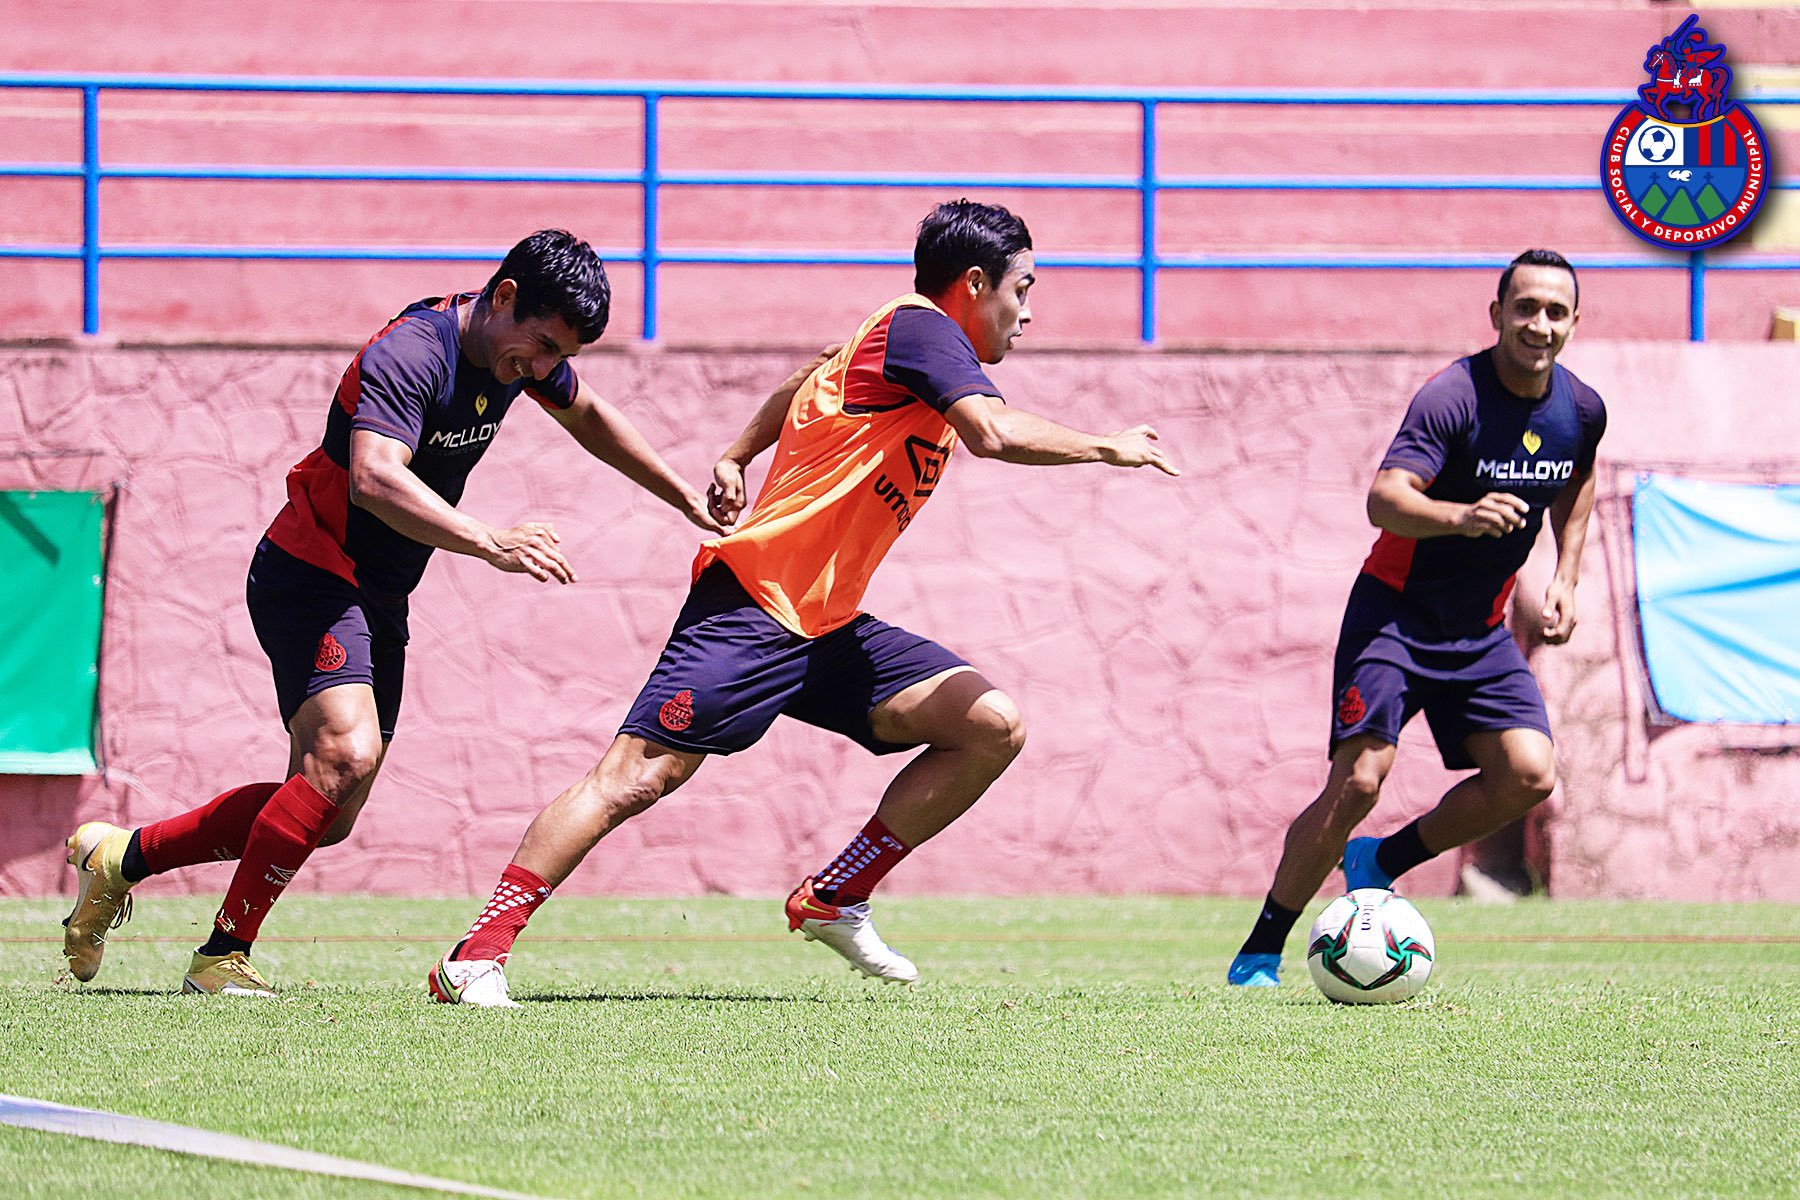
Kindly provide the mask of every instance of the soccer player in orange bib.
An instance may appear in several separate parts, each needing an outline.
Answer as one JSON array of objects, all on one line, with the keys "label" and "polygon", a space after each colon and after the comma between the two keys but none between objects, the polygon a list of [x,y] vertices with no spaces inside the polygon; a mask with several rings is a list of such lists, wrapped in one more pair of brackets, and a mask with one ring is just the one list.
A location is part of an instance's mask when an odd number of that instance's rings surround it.
[{"label": "soccer player in orange bib", "polygon": [[916,966],[883,942],[870,919],[868,900],[878,882],[909,853],[962,815],[1009,765],[1024,744],[1024,723],[1014,702],[958,655],[859,610],[866,584],[886,553],[934,491],[959,440],[977,455],[1037,466],[1094,462],[1177,473],[1148,424],[1097,437],[1008,406],[981,366],[1000,362],[1030,319],[1028,296],[1035,279],[1031,239],[1023,222],[1003,208],[965,200],[939,205],[921,224],[915,249],[915,291],[879,307],[844,345],[797,372],[773,393],[716,465],[709,497],[713,517],[734,522],[745,504],[743,468],[773,444],[772,469],[747,519],[732,534],[704,543],[694,565],[693,585],[662,655],[601,763],[539,813],[467,936],[429,972],[430,992],[441,1002],[510,1006],[503,963],[531,914],[611,830],[684,784],[709,756],[749,748],[783,714],[848,737],[879,755],[925,747],[894,777],[867,824],[835,859],[799,883],[785,904],[790,928],[839,952],[866,975],[900,983],[917,979]]}]

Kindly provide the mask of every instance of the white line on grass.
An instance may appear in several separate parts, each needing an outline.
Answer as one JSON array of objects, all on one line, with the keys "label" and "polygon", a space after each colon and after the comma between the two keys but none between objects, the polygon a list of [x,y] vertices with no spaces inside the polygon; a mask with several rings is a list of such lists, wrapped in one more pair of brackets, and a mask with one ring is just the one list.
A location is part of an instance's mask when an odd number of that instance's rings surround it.
[{"label": "white line on grass", "polygon": [[378,1182],[406,1188],[509,1200],[544,1200],[531,1195],[414,1174],[377,1165],[170,1123],[0,1094],[0,1124],[115,1143],[148,1147],[185,1154],[330,1176]]}]

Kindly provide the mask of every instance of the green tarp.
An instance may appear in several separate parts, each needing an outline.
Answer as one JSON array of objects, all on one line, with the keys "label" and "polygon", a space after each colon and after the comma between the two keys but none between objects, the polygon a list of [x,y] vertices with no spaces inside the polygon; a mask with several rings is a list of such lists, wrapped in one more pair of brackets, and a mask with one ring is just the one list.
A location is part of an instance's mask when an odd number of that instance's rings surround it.
[{"label": "green tarp", "polygon": [[91,492],[0,492],[0,774],[78,774],[94,770],[97,685],[102,606],[104,497]]}]

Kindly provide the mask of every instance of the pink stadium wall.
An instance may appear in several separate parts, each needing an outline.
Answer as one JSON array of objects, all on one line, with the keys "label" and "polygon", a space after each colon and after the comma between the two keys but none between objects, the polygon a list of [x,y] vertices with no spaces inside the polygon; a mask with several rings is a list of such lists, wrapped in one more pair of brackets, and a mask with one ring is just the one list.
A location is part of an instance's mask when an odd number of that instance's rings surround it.
[{"label": "pink stadium wall", "polygon": [[[211,6],[146,0],[84,20],[63,6],[0,1],[0,69],[278,75],[1192,87],[1614,89],[1625,102],[1647,46],[1674,30],[1688,9],[1652,0],[1278,0],[1274,2],[923,0],[902,4],[745,0],[268,0],[221,19]],[[638,101],[108,93],[101,100],[100,142],[107,163],[638,170],[643,126]],[[943,105],[666,100],[660,114],[664,169],[1132,176],[1139,168],[1139,116],[1131,105]],[[642,204],[636,186],[377,184],[108,179],[100,187],[106,243],[506,247],[529,228],[563,224],[605,247],[639,246]],[[1159,113],[1158,170],[1168,175],[1593,175],[1609,109],[1393,109],[1352,107],[1166,106]],[[1569,193],[1163,192],[1157,210],[1164,254],[1513,253],[1550,244],[1580,262],[1646,253],[1595,190]],[[427,293],[443,264],[107,260],[102,268],[101,329],[128,342],[324,343],[359,338],[389,315],[395,297]],[[1160,276],[1159,335],[1170,346],[1358,350],[1457,346],[1458,271],[1167,271]],[[664,249],[906,251],[914,224],[941,190],[671,186],[661,190],[660,239]],[[887,275],[882,268],[665,266],[659,276],[661,336],[670,346],[745,346],[836,336]],[[1025,215],[1045,255],[1136,255],[1141,222],[1135,193],[982,190]],[[1137,278],[1131,271],[1068,271],[1039,311],[1039,346],[1121,348],[1137,339]],[[1675,271],[1593,271],[1583,295],[1590,337],[1684,338],[1687,279]],[[81,266],[75,262],[0,260],[0,328],[10,337],[65,336],[82,328]],[[1704,25],[1730,48],[1740,96],[1757,81],[1780,87],[1800,55],[1800,7],[1707,8]],[[81,157],[80,102],[71,91],[0,92],[0,161],[70,162]],[[0,179],[0,243],[79,244],[82,194],[75,179]],[[1800,301],[1794,272],[1716,272],[1709,280],[1711,339],[1764,340],[1776,309]],[[1732,250],[1793,251],[1795,192],[1778,192]],[[1800,161],[1800,133],[1773,108],[1762,115],[1779,173]],[[637,304],[620,304],[614,335],[637,333]],[[618,266],[621,296],[642,295],[638,271]],[[1392,307],[1385,320],[1367,315],[1376,294]]]},{"label": "pink stadium wall", "polygon": [[[1023,350],[995,374],[1014,401],[1092,429],[1152,419],[1187,472],[1180,480],[1093,468],[1031,469],[958,457],[949,478],[875,580],[869,608],[961,650],[1020,701],[1031,730],[1023,758],[968,818],[912,859],[891,885],[910,892],[1261,892],[1284,826],[1320,784],[1331,649],[1344,596],[1370,540],[1361,497],[1405,398],[1446,359],[1440,354],[1081,354]],[[80,818],[142,823],[205,799],[228,784],[280,775],[285,755],[265,668],[241,604],[243,571],[258,533],[281,504],[284,470],[315,443],[344,351],[0,350],[0,487],[120,487],[102,668],[105,778],[0,778],[0,894],[47,894],[67,886],[60,841]],[[484,892],[535,809],[594,762],[648,669],[681,599],[695,533],[583,456],[548,419],[521,408],[473,478],[464,506],[493,522],[554,518],[583,582],[556,590],[442,554],[417,595],[407,700],[391,758],[353,840],[316,856],[303,886],[328,890]],[[1800,760],[1746,731],[1685,728],[1650,738],[1641,721],[1628,622],[1615,619],[1625,560],[1608,498],[1584,560],[1581,625],[1571,646],[1537,654],[1559,735],[1564,781],[1545,826],[1555,895],[1800,899]],[[779,893],[855,830],[895,764],[786,722],[750,753],[709,764],[691,785],[602,845],[569,888],[619,894]],[[1791,430],[1800,359],[1796,347],[1576,343],[1566,359],[1608,397],[1614,418],[1602,461],[1609,493],[1618,464],[1732,465],[1800,478]],[[582,367],[694,479],[800,350],[784,353],[595,352]],[[1422,729],[1413,730],[1374,826],[1391,830],[1432,801],[1446,782]],[[220,889],[222,866],[148,885],[153,892]],[[1448,891],[1454,862],[1422,869],[1419,890]],[[1534,560],[1527,598],[1535,601],[1549,562]]]}]

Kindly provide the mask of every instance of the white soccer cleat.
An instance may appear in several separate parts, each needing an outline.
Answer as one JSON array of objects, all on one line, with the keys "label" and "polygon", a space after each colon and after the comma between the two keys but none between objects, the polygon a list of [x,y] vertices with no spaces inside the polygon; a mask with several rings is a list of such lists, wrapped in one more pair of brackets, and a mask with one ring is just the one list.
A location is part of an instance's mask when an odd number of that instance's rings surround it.
[{"label": "white soccer cleat", "polygon": [[428,985],[432,998],[441,1003],[466,1004],[480,1007],[503,1008],[521,1007],[510,996],[503,965],[497,960],[459,960],[441,959],[428,975]]},{"label": "white soccer cleat", "polygon": [[807,940],[820,942],[841,955],[866,976],[896,983],[911,984],[919,978],[918,968],[911,961],[888,946],[876,931],[866,902],[849,905],[827,904],[813,893],[813,879],[809,877],[787,898],[786,907],[790,930],[801,932]]}]

